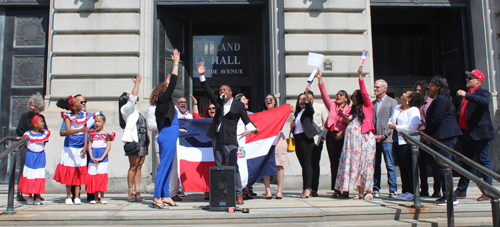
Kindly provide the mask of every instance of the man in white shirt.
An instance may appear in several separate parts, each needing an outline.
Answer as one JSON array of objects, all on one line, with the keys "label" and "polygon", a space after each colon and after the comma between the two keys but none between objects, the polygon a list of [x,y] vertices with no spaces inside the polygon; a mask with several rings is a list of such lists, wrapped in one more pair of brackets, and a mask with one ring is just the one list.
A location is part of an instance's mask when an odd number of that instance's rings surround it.
[{"label": "man in white shirt", "polygon": [[176,109],[178,113],[178,119],[193,119],[193,115],[191,114],[187,108],[187,103],[186,98],[182,97],[180,97],[177,102],[176,105]]}]

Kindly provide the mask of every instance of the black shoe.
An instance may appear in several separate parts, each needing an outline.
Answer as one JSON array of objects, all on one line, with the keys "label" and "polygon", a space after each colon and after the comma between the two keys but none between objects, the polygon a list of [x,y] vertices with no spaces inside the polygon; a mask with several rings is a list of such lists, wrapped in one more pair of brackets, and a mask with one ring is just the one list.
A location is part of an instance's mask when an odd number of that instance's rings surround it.
[{"label": "black shoe", "polygon": [[434,192],[431,197],[438,198],[442,197],[441,193],[439,192]]},{"label": "black shoe", "polygon": [[318,195],[317,191],[312,191],[312,195],[310,196],[314,197],[318,197]]},{"label": "black shoe", "polygon": [[397,194],[396,192],[392,191],[389,193],[389,198],[396,198]]},{"label": "black shoe", "polygon": [[[445,206],[447,205],[447,201],[445,196],[442,197],[436,200],[435,204],[438,206]],[[454,197],[453,200],[453,205],[457,205],[459,203],[456,197]]]},{"label": "black shoe", "polygon": [[18,191],[17,195],[16,200],[20,202],[25,202],[26,201],[24,197],[21,195],[23,194]]},{"label": "black shoe", "polygon": [[428,197],[429,195],[429,193],[427,192],[420,192],[420,196],[424,196]]}]

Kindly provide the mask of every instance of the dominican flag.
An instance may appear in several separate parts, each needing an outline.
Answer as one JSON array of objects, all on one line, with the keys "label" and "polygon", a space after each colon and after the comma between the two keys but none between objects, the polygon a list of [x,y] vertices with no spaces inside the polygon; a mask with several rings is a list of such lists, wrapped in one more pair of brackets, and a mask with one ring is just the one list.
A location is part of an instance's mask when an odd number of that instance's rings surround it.
[{"label": "dominican flag", "polygon": [[361,65],[365,63],[366,58],[368,51],[364,50],[361,56],[360,63]]},{"label": "dominican flag", "polygon": [[[250,134],[244,137],[239,140],[238,157],[238,164],[243,187],[249,184],[253,184],[258,180],[264,177],[276,174],[276,165],[275,161],[274,150],[270,150],[287,119],[291,111],[290,105],[287,104],[275,109],[249,115],[250,119],[259,130],[258,135]],[[209,192],[209,167],[215,166],[212,144],[212,139],[207,137],[206,134],[211,124],[212,119],[193,119],[191,120],[179,120],[180,128],[184,128],[189,132],[196,131],[200,132],[199,136],[184,138],[180,138],[177,150],[179,177],[185,192]],[[238,135],[244,132],[245,128],[244,124],[240,121],[237,131]]]}]

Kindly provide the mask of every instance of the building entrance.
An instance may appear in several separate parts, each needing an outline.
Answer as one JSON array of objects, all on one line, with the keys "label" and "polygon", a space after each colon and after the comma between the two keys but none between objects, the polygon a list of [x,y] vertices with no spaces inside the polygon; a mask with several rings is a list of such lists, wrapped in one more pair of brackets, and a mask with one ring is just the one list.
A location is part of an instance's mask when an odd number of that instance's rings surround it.
[{"label": "building entrance", "polygon": [[268,46],[268,33],[267,4],[237,4],[215,5],[211,4],[193,5],[158,6],[157,15],[159,32],[157,45],[158,57],[157,66],[158,72],[153,85],[165,81],[166,76],[171,70],[173,64],[170,58],[173,49],[177,48],[181,53],[181,59],[178,85],[173,98],[186,97],[191,104],[189,94],[193,94],[198,100],[199,112],[201,113],[208,102],[199,82],[196,66],[199,62],[204,62],[207,69],[205,76],[213,91],[217,93],[221,85],[229,85],[233,91],[233,96],[239,93],[243,94],[250,100],[249,111],[259,111],[263,109],[263,98],[269,90],[269,62],[267,58]]},{"label": "building entrance", "polygon": [[471,48],[469,18],[466,6],[433,7],[393,7],[371,6],[373,44],[373,55],[375,79],[384,79],[389,82],[388,95],[398,97],[404,92],[412,88],[414,83],[418,80],[430,80],[433,76],[441,75],[447,78],[452,94],[457,90],[465,88],[465,75],[464,71],[473,69],[472,54]]}]

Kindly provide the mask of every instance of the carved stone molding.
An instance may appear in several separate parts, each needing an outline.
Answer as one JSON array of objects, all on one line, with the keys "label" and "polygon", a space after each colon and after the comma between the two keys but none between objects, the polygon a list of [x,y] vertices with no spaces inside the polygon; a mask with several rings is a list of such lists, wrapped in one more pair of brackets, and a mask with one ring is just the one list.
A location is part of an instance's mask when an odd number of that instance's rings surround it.
[{"label": "carved stone molding", "polygon": [[20,116],[24,113],[28,111],[27,103],[30,97],[18,96],[14,96],[12,97],[11,98],[11,109],[10,124],[10,128],[16,128],[18,124]]}]

